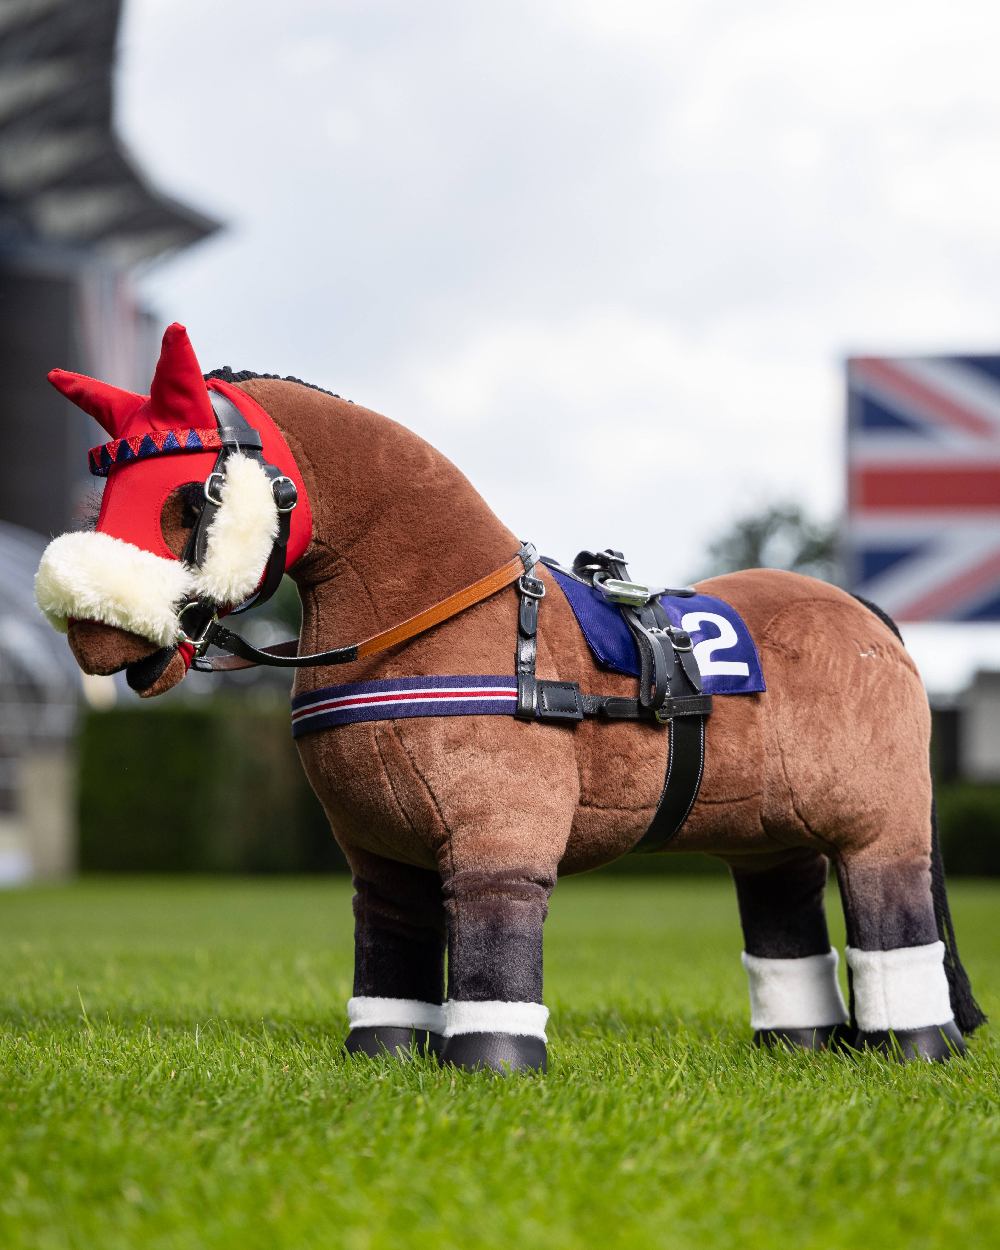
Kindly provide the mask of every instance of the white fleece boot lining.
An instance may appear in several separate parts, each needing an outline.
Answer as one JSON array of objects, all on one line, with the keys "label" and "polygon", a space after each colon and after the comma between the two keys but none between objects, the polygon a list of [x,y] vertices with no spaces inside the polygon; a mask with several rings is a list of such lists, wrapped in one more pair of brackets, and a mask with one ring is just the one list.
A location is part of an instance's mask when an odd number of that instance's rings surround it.
[{"label": "white fleece boot lining", "polygon": [[445,1009],[442,1005],[407,999],[367,996],[359,996],[350,998],[347,1005],[348,1016],[351,1028],[392,1027],[410,1028],[419,1031],[429,1031],[440,1034],[445,1030]]},{"label": "white fleece boot lining", "polygon": [[941,941],[921,946],[880,951],[871,951],[847,948],[846,955],[852,974],[857,1022],[861,1031],[909,1030],[946,1024],[953,1018],[944,963],[944,945]]},{"label": "white fleece boot lining", "polygon": [[35,580],[36,602],[54,628],[65,633],[69,618],[96,621],[139,635],[162,647],[177,643],[179,624],[176,610],[184,599],[202,595],[221,606],[237,606],[253,592],[262,576],[278,531],[278,514],[269,479],[259,463],[239,454],[229,458],[220,494],[221,505],[208,529],[205,560],[197,570],[99,531],[72,532],[57,537],[45,548]]},{"label": "white fleece boot lining", "polygon": [[748,975],[751,1007],[751,1027],[756,1030],[775,1029],[803,1029],[818,1028],[846,1022],[848,1014],[837,979],[838,954],[831,950],[825,953],[801,958],[778,959],[759,957],[743,952],[742,961]]},{"label": "white fleece boot lining", "polygon": [[192,573],[182,563],[150,553],[122,540],[97,531],[68,532],[54,539],[45,549],[35,579],[36,603],[56,630],[66,633],[68,618],[96,621],[137,634],[163,647],[175,643],[178,629],[176,604],[188,594]]},{"label": "white fleece boot lining", "polygon": [[449,1000],[446,1005],[447,1022],[444,1033],[446,1037],[472,1033],[503,1033],[512,1035],[534,1037],[546,1042],[545,1027],[549,1013],[545,1005],[528,1002],[479,1001]]}]

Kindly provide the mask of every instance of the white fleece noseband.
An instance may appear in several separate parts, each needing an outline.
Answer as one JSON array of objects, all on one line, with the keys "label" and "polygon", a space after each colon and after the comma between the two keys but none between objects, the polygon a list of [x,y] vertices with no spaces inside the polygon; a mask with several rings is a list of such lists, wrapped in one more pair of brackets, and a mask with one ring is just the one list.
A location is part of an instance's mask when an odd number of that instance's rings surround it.
[{"label": "white fleece noseband", "polygon": [[161,647],[175,644],[179,636],[178,607],[186,598],[205,597],[219,605],[237,605],[251,594],[259,582],[277,536],[279,519],[270,481],[259,462],[238,454],[229,457],[220,493],[221,504],[208,529],[205,557],[199,569],[155,554],[99,531],[73,532],[56,537],[44,551],[35,580],[36,603],[54,627],[65,633],[69,618],[96,621],[143,636]]}]

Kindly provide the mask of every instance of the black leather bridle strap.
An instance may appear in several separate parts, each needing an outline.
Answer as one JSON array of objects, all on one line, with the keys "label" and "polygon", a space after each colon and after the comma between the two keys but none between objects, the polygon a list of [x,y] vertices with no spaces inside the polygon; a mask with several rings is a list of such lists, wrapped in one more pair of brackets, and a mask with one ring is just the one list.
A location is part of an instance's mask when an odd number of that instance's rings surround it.
[{"label": "black leather bridle strap", "polygon": [[[270,482],[278,516],[277,532],[258,588],[244,602],[229,609],[231,615],[240,614],[269,600],[277,590],[284,575],[291,527],[291,513],[297,502],[296,486],[281,470],[264,459],[260,433],[248,422],[234,402],[220,392],[209,390],[209,397],[218,426],[221,446],[204,488],[204,502],[183,554],[184,562],[200,569],[207,554],[210,529],[223,503],[221,494],[229,459],[239,453],[257,462]],[[219,606],[210,599],[198,598],[185,603],[180,613],[183,629],[188,638],[202,638],[214,619]]]}]

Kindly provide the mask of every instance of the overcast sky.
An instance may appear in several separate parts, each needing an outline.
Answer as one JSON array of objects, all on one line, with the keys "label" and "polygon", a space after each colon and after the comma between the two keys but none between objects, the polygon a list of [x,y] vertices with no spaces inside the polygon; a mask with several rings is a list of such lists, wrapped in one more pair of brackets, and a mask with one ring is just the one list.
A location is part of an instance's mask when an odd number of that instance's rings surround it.
[{"label": "overcast sky", "polygon": [[[515,532],[565,560],[583,546],[619,546],[650,581],[697,576],[706,544],[736,516],[777,498],[799,501],[823,519],[843,505],[843,355],[849,354],[1000,348],[1000,81],[995,54],[1000,19],[993,5],[758,0],[752,5],[694,0],[467,3],[310,0],[127,0],[121,47],[119,125],[159,187],[227,221],[227,233],[150,272],[141,289],[165,320],[185,321],[205,369],[221,364],[300,376],[402,420],[452,457]],[[967,630],[959,655],[949,660],[936,629],[908,632],[931,685],[952,685],[997,642],[998,631]]]}]

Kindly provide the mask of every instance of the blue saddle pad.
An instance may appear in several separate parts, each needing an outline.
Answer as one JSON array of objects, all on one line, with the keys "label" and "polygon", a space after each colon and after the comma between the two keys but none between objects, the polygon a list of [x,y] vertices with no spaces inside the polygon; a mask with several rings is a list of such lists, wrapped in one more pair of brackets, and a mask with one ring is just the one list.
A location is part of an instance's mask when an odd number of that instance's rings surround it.
[{"label": "blue saddle pad", "polygon": [[[742,618],[732,606],[713,596],[697,594],[691,596],[661,596],[660,600],[671,623],[690,634],[706,694],[743,694],[763,692],[766,688],[757,648]],[[621,673],[638,677],[641,670],[636,645],[619,609],[606,601],[599,591],[549,566],[550,572],[565,594],[594,656],[602,666]]]}]

